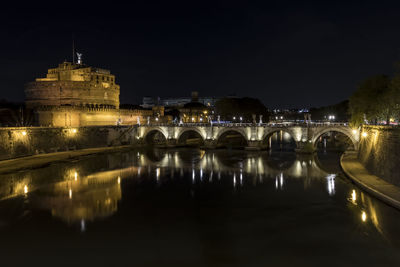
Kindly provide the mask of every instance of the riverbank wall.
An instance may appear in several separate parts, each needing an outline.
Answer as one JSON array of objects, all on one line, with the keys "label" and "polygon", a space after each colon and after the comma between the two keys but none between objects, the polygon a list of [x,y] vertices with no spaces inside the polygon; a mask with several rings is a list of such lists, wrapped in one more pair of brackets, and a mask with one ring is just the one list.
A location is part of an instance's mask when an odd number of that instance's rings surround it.
[{"label": "riverbank wall", "polygon": [[358,154],[358,158],[360,162],[371,174],[375,175],[388,182],[395,185],[400,186],[400,127],[388,126],[372,126],[368,125],[363,127],[361,133],[361,140]]},{"label": "riverbank wall", "polygon": [[8,127],[0,128],[0,160],[9,159],[32,155],[88,148],[92,148],[125,145],[133,145],[135,142],[135,134],[136,128],[132,126],[91,126],[89,127],[78,127],[74,128],[56,127]]}]

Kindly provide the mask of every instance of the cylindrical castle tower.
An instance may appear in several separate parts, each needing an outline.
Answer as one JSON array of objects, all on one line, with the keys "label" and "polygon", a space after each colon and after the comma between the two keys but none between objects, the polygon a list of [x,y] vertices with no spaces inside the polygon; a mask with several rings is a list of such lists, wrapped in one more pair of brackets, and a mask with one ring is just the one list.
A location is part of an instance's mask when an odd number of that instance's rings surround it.
[{"label": "cylindrical castle tower", "polygon": [[111,74],[109,70],[94,68],[81,64],[76,64],[68,62],[64,62],[56,68],[49,69],[46,78],[37,78],[36,81],[27,83],[25,87],[26,104],[28,108],[32,108],[52,106],[70,106],[87,107],[110,108],[119,109],[119,101],[120,87],[115,82],[115,76]]}]

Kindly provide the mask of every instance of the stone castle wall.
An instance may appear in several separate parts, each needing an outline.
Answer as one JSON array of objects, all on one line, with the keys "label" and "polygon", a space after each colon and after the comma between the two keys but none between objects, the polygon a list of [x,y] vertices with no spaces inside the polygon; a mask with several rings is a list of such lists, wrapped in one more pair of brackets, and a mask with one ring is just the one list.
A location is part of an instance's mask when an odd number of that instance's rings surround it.
[{"label": "stone castle wall", "polygon": [[0,160],[45,153],[55,152],[87,148],[104,147],[114,145],[125,145],[134,144],[135,140],[135,133],[136,129],[131,126],[110,126],[106,127],[100,126],[95,127],[81,127],[77,128],[55,127],[24,127],[0,128]]},{"label": "stone castle wall", "polygon": [[171,118],[164,116],[163,107],[154,107],[153,110],[141,110],[119,109],[119,99],[120,89],[119,85],[115,83],[115,76],[111,74],[109,70],[94,68],[78,63],[64,62],[56,68],[49,69],[45,78],[37,78],[34,82],[30,82],[25,85],[26,107],[34,111],[34,125],[40,126],[69,127],[120,125],[129,125],[147,122],[148,118],[157,122],[167,122]]},{"label": "stone castle wall", "polygon": [[[151,117],[151,122],[155,122],[155,118],[157,115],[155,110],[137,110],[121,109],[97,108],[75,107],[45,107],[35,110],[35,122],[40,126],[44,126],[48,127],[52,126],[59,127],[71,127],[94,126],[103,126],[126,125],[133,125],[138,123],[138,121],[142,124],[147,123],[147,118]],[[166,116],[162,113],[159,118],[159,122],[168,122],[172,120],[172,117]]]},{"label": "stone castle wall", "polygon": [[363,126],[362,132],[368,133],[366,137],[361,137],[361,140],[358,155],[360,161],[368,171],[390,183],[400,186],[400,173],[399,169],[400,163],[400,127],[382,126]]},{"label": "stone castle wall", "polygon": [[34,82],[30,82],[25,85],[26,105],[31,108],[41,106],[60,106],[64,105],[77,106],[88,106],[92,107],[107,106],[111,106],[115,108],[119,108],[119,87],[115,85],[106,88],[100,84],[95,84],[91,82],[83,81],[36,81]]}]

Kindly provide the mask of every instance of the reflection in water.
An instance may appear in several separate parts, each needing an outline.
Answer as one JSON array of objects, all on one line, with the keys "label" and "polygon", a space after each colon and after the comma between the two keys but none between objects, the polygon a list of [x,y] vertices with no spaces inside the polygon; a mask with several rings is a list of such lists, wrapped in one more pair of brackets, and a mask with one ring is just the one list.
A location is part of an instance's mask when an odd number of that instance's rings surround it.
[{"label": "reflection in water", "polygon": [[[338,195],[338,184],[341,178],[335,173],[326,172],[317,158],[310,156],[297,156],[293,153],[279,154],[264,152],[250,152],[221,150],[210,152],[192,149],[175,150],[145,151],[97,156],[95,158],[63,164],[57,164],[44,168],[0,176],[0,200],[8,199],[20,196],[28,198],[29,202],[33,209],[48,210],[53,216],[69,224],[76,224],[83,232],[87,230],[87,223],[112,216],[117,210],[123,194],[122,188],[127,184],[122,181],[128,179],[138,183],[142,181],[153,182],[161,187],[172,180],[183,182],[187,176],[190,187],[189,191],[192,198],[196,198],[199,185],[206,185],[224,186],[229,183],[229,190],[235,191],[240,187],[236,195],[240,195],[251,187],[259,187],[281,191],[280,196],[284,197],[290,194],[286,192],[297,188],[298,192],[313,191],[323,192],[328,198],[347,203],[350,211],[365,225],[371,224],[383,236],[387,236],[384,225],[378,204],[367,195],[357,189],[347,189],[340,201]],[[180,178],[173,179],[176,171]]]},{"label": "reflection in water", "polygon": [[[167,173],[172,173],[177,169],[180,173],[180,177],[184,177],[187,170],[191,172],[192,183],[196,184],[196,172],[199,172],[199,182],[204,183],[204,177],[210,177],[205,181],[212,182],[215,171],[219,182],[225,173],[231,173],[234,187],[238,185],[244,186],[245,174],[255,178],[253,185],[257,185],[257,177],[259,178],[258,183],[262,183],[264,178],[271,177],[276,177],[276,187],[283,191],[283,183],[284,175],[294,178],[300,178],[305,175],[309,179],[318,179],[322,176],[328,176],[323,170],[312,166],[301,164],[302,161],[290,155],[289,159],[281,159],[277,156],[270,156],[266,153],[252,153],[225,151],[220,151],[208,153],[202,150],[179,150],[177,151],[154,151],[142,153],[136,152],[122,156],[119,161],[111,156],[103,157],[99,160],[75,162],[66,166],[55,165],[48,168],[13,174],[2,179],[0,195],[2,199],[10,198],[25,194],[29,196],[36,208],[50,210],[52,215],[69,223],[79,223],[84,226],[85,222],[107,217],[115,213],[118,207],[118,202],[121,198],[121,179],[129,177],[142,177],[143,167],[147,167],[147,177],[152,174],[157,183],[162,184],[161,176],[166,176],[162,170],[168,168],[172,170]],[[102,172],[97,169],[106,167]]]},{"label": "reflection in water", "polygon": [[357,196],[356,197],[356,192],[353,188],[351,196],[351,201],[352,199],[353,204],[356,204]]},{"label": "reflection in water", "polygon": [[336,174],[331,174],[327,176],[327,188],[329,195],[333,196],[335,193],[335,180]]},{"label": "reflection in water", "polygon": [[283,177],[283,173],[280,173],[280,175],[277,175],[275,179],[275,188],[278,189],[283,190],[283,181],[284,183]]},{"label": "reflection in water", "polygon": [[[357,189],[352,189],[348,200],[352,205],[352,209],[359,214],[362,223],[365,223],[369,221],[371,222],[377,231],[387,239],[388,239],[382,228],[382,226],[378,218],[379,218],[378,209],[376,204],[380,202],[375,202],[368,196],[363,192]],[[360,200],[358,203],[358,195],[360,195]]]},{"label": "reflection in water", "polygon": [[367,218],[365,211],[362,211],[361,217],[363,222],[365,222]]},{"label": "reflection in water", "polygon": [[132,172],[133,168],[126,168],[124,169],[94,173],[86,176],[82,176],[79,180],[67,180],[44,186],[38,187],[36,191],[31,193],[34,206],[40,209],[50,210],[53,216],[61,219],[69,223],[81,223],[81,229],[85,229],[85,221],[93,221],[99,218],[104,218],[113,214],[117,209],[117,204],[121,197],[121,190],[120,186],[121,178],[128,173]]}]

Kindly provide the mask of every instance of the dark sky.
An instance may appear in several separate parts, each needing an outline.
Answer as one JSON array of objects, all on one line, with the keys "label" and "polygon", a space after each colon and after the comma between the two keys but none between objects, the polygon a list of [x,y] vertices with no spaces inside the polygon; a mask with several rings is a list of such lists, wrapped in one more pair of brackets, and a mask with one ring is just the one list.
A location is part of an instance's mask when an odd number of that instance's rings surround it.
[{"label": "dark sky", "polygon": [[0,10],[1,50],[0,70],[2,83],[0,97],[13,101],[24,101],[23,83],[45,75],[48,68],[56,66],[65,59],[71,60],[71,34],[75,35],[77,50],[84,54],[84,62],[89,65],[111,69],[121,87],[121,103],[140,103],[143,96],[188,96],[192,90],[197,90],[200,96],[223,96],[233,94],[260,98],[268,107],[306,107],[333,104],[348,98],[359,82],[368,75],[393,72],[393,64],[400,59],[400,3],[379,1],[370,2],[332,1],[263,1],[257,4],[246,1],[186,1],[182,2],[166,1],[131,1],[129,5],[121,5],[114,1],[104,3],[98,2],[88,5],[70,2],[54,2],[54,8],[45,8],[41,6],[18,8],[7,7]]}]

